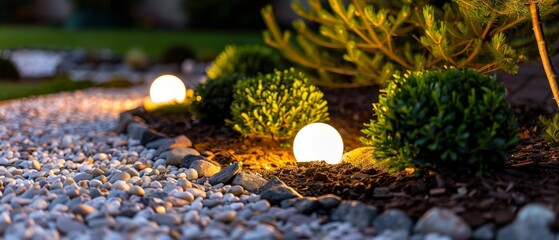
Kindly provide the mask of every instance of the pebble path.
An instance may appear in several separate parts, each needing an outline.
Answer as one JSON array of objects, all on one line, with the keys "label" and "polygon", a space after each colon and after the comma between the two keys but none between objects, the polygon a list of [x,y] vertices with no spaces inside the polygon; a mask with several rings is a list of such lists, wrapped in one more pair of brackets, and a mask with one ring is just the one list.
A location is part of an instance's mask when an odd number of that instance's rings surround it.
[{"label": "pebble path", "polygon": [[122,90],[92,89],[0,103],[0,235],[5,239],[272,239],[465,239],[472,237],[478,239],[520,239],[533,231],[538,234],[538,239],[555,239],[556,235],[550,232],[546,225],[555,219],[555,213],[544,206],[530,205],[522,209],[515,222],[497,231],[493,226],[484,226],[473,230],[451,210],[433,208],[415,223],[401,211],[394,209],[379,212],[375,207],[355,201],[345,201],[334,195],[303,197],[276,178],[268,179],[242,172],[237,164],[218,169],[193,149],[185,135],[168,142],[164,139],[141,145],[139,140],[130,137],[138,126],[128,125],[129,135],[115,133],[120,112],[139,106],[147,93],[143,87]]}]

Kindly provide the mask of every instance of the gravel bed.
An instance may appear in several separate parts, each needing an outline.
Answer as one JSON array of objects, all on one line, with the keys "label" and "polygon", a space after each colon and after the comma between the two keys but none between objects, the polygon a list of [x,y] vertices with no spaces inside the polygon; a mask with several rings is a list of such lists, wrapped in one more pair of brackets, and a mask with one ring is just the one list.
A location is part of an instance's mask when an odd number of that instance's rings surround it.
[{"label": "gravel bed", "polygon": [[[491,239],[555,239],[556,235],[546,225],[555,220],[555,213],[542,205],[530,204],[521,209],[514,222],[498,230],[491,225],[472,229],[450,209],[432,208],[415,223],[400,210],[392,209],[381,212],[373,206],[356,201],[343,200],[334,195],[304,197],[275,177],[267,179],[244,170],[237,162],[223,168],[211,160],[212,152],[195,150],[187,136],[168,138],[148,129],[140,122],[130,119],[125,126],[121,126],[124,111],[139,106],[147,92],[144,87],[122,90],[93,89],[0,103],[0,235],[5,239],[256,239]],[[118,127],[125,128],[128,134],[118,134],[113,130]]]}]

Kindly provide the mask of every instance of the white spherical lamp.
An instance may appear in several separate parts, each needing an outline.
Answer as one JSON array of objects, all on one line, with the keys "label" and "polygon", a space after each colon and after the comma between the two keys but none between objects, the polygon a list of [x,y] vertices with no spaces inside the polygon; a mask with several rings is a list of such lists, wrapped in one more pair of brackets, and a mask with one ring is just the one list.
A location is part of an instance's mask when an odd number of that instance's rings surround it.
[{"label": "white spherical lamp", "polygon": [[312,123],[302,128],[297,134],[294,140],[293,146],[294,156],[298,162],[305,162],[323,160],[331,164],[336,164],[340,162],[343,154],[343,141],[341,136],[336,129],[329,125],[324,123]]},{"label": "white spherical lamp", "polygon": [[153,103],[158,104],[162,103],[175,102],[180,103],[184,101],[186,96],[186,88],[183,82],[178,77],[171,75],[162,75],[155,79],[152,83],[150,89],[150,98]]}]

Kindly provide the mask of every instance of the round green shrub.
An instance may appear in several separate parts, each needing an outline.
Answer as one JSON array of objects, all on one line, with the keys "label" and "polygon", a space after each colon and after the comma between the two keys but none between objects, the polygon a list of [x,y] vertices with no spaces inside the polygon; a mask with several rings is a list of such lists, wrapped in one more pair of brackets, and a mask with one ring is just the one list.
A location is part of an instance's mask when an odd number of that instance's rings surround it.
[{"label": "round green shrub", "polygon": [[427,167],[442,173],[464,173],[480,175],[486,174],[503,165],[506,152],[516,145],[518,131],[516,121],[506,99],[506,91],[502,84],[494,78],[469,69],[461,70],[452,68],[440,71],[427,71],[406,73],[402,76],[396,76],[380,94],[378,103],[372,104],[376,119],[372,119],[363,131],[367,137],[361,139],[364,144],[376,147],[373,156],[378,165],[396,171],[411,167]]},{"label": "round green shrub", "polygon": [[15,81],[20,79],[20,76],[19,71],[16,66],[11,60],[3,58],[0,58],[0,80],[8,80]]},{"label": "round green shrub", "polygon": [[236,73],[240,74],[244,74],[247,76],[255,76],[261,73],[270,73],[276,69],[282,69],[284,65],[281,55],[274,50],[266,46],[257,44],[255,45],[238,45],[240,46],[231,45],[227,46],[216,58],[212,64],[207,70],[207,75],[209,79],[213,79]]},{"label": "round green shrub", "polygon": [[305,74],[291,69],[282,71],[277,70],[272,73],[255,77],[251,77],[239,80],[236,85],[234,91],[234,100],[231,106],[231,110],[232,120],[226,120],[226,123],[244,136],[252,138],[265,138],[279,141],[286,140],[292,137],[303,127],[308,124],[315,122],[322,122],[328,120],[328,113],[327,102],[323,98],[323,94],[316,86],[312,85]]},{"label": "round green shrub", "polygon": [[233,89],[238,80],[244,78],[244,75],[232,74],[207,81],[205,83],[199,84],[196,88],[196,93],[200,98],[195,102],[194,109],[197,117],[206,121],[216,123],[223,123],[224,120],[231,118],[230,109],[231,104],[233,101]]}]

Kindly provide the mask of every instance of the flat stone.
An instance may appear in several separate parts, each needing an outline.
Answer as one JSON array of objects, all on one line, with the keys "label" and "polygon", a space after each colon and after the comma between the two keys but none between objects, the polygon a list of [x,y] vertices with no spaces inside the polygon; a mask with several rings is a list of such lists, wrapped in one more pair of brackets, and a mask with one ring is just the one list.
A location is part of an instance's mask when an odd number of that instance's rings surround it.
[{"label": "flat stone", "polygon": [[234,185],[239,185],[249,191],[254,191],[259,189],[263,187],[268,181],[262,177],[257,174],[249,172],[240,172],[235,175],[235,176],[232,181],[233,186]]},{"label": "flat stone", "polygon": [[227,193],[230,193],[238,197],[239,196],[243,194],[244,190],[242,186],[236,185],[234,186],[233,186],[227,190]]},{"label": "flat stone", "polygon": [[198,151],[194,149],[190,148],[177,148],[172,150],[171,150],[169,154],[166,157],[166,164],[180,167],[183,161],[183,158],[187,155],[200,155]]},{"label": "flat stone", "polygon": [[326,194],[318,197],[317,199],[322,208],[327,210],[338,207],[339,205],[342,201],[341,197],[338,196],[333,194]]},{"label": "flat stone", "polygon": [[[186,191],[184,192],[176,192],[172,195],[174,195],[174,197],[191,202],[192,201],[193,201],[195,197],[194,196],[192,193]],[[202,193],[198,193],[201,195],[202,195]]]},{"label": "flat stone", "polygon": [[216,166],[210,162],[203,160],[197,160],[192,163],[190,167],[198,172],[199,177],[210,177],[214,175],[220,171],[221,169],[220,167]]},{"label": "flat stone", "polygon": [[205,192],[202,190],[195,188],[190,188],[185,191],[188,192],[192,194],[195,198],[197,197],[206,198],[206,192]]},{"label": "flat stone", "polygon": [[151,219],[161,225],[173,226],[177,225],[181,223],[181,221],[180,217],[175,214],[171,214],[170,213],[166,214],[155,214],[151,216]]},{"label": "flat stone", "polygon": [[227,223],[228,223],[234,220],[236,216],[236,212],[232,210],[228,210],[230,211],[219,212],[219,213],[215,215],[215,219],[222,222]]},{"label": "flat stone", "polygon": [[115,182],[120,180],[122,181],[126,181],[130,179],[131,177],[131,175],[129,173],[125,172],[117,172],[113,174],[112,175],[109,180],[109,182],[114,184]]},{"label": "flat stone", "polygon": [[209,183],[213,185],[220,183],[226,184],[230,182],[241,169],[241,164],[237,163],[239,162],[233,162],[235,163],[231,164],[212,176],[208,179]]},{"label": "flat stone", "polygon": [[351,223],[356,226],[362,229],[366,227],[371,226],[373,221],[378,214],[378,210],[376,207],[362,203],[363,202],[352,200],[342,201],[338,207],[334,211],[331,216],[333,220],[338,221],[343,221]]},{"label": "flat stone", "polygon": [[388,209],[378,216],[378,217],[374,219],[373,224],[374,228],[379,232],[383,232],[387,230],[396,231],[402,231],[409,232],[413,225],[413,221],[401,210],[397,209]]},{"label": "flat stone", "polygon": [[86,225],[81,222],[76,221],[66,216],[59,216],[56,221],[56,225],[57,229],[67,235],[71,233],[72,232],[82,232],[86,230],[87,229]]},{"label": "flat stone", "polygon": [[193,145],[192,141],[187,137],[185,135],[181,135],[174,138],[174,142],[169,146],[169,149],[184,148],[191,148]]},{"label": "flat stone", "polygon": [[127,127],[127,129],[128,137],[133,139],[137,139],[137,140],[141,139],[144,134],[144,132],[148,130],[148,127],[144,124],[143,124],[136,122],[130,122]]},{"label": "flat stone", "polygon": [[85,173],[80,173],[74,176],[73,178],[75,182],[79,182],[83,180],[88,180],[88,181],[93,179],[93,175],[89,173],[83,172]]},{"label": "flat stone", "polygon": [[270,203],[275,204],[280,204],[284,200],[292,198],[298,198],[303,197],[296,190],[288,186],[278,178],[274,176],[262,187],[262,191],[260,193],[262,199],[266,199],[270,201]]},{"label": "flat stone", "polygon": [[432,208],[428,211],[419,219],[414,228],[414,232],[422,234],[432,233],[436,233],[448,236],[454,239],[461,240],[468,239],[471,235],[471,230],[468,224],[453,212],[447,209],[438,208],[434,207],[436,208]]},{"label": "flat stone", "polygon": [[549,227],[540,225],[538,224],[534,225],[528,224],[522,221],[516,221],[506,226],[501,228],[497,233],[496,240],[524,240],[528,239],[539,240],[553,240],[557,239],[555,235],[549,229]]},{"label": "flat stone", "polygon": [[318,201],[316,197],[304,197],[300,198],[296,198],[296,200],[294,204],[294,206],[298,213],[305,214],[309,215],[310,214],[314,212],[320,207],[320,203]]},{"label": "flat stone", "polygon": [[155,140],[163,138],[167,138],[168,136],[164,134],[151,129],[146,129],[143,133],[140,139],[140,144],[144,145]]},{"label": "flat stone", "polygon": [[145,147],[149,149],[158,149],[161,145],[166,144],[170,144],[174,142],[175,141],[171,138],[162,138],[155,140],[146,144]]},{"label": "flat stone", "polygon": [[86,216],[97,211],[95,208],[89,205],[83,204],[78,204],[71,208],[71,212],[76,214],[80,214],[81,215]]}]

